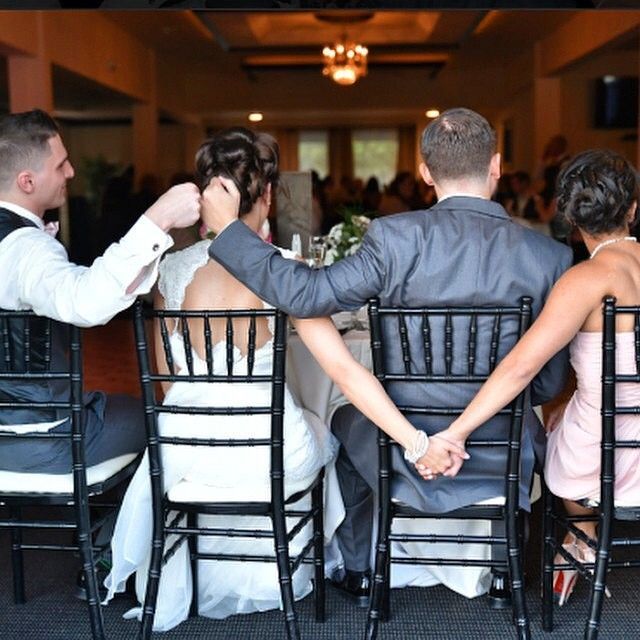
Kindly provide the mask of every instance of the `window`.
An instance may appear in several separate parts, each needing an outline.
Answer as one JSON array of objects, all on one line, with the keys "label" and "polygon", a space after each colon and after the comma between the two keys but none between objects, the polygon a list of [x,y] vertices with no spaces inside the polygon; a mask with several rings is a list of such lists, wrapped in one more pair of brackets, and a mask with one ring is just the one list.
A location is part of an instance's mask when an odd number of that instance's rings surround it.
[{"label": "window", "polygon": [[298,145],[299,171],[310,171],[315,170],[319,175],[321,179],[327,176],[329,172],[328,133],[326,130],[303,130],[299,132]]},{"label": "window", "polygon": [[352,132],[352,141],[354,176],[360,178],[365,182],[372,176],[376,177],[381,185],[388,185],[396,175],[398,160],[398,133],[396,129],[357,129]]}]

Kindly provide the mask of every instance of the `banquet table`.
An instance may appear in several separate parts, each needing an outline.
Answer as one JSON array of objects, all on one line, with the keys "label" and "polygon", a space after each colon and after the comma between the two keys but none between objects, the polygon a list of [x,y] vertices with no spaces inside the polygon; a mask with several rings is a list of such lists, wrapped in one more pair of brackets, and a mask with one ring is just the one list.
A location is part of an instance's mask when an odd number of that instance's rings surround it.
[{"label": "banquet table", "polygon": [[[287,351],[287,384],[298,404],[317,415],[330,429],[330,421],[334,411],[347,402],[340,390],[323,371],[297,334],[293,333],[289,336]],[[391,588],[409,586],[430,586],[441,583],[468,598],[486,593],[490,584],[490,574],[489,569],[474,567],[430,566],[395,564],[391,572]],[[455,520],[420,519],[416,520],[396,520],[392,531],[406,533],[423,533],[426,527],[433,533],[454,533],[464,535],[490,535],[490,522]],[[420,555],[443,558],[450,556],[483,559],[490,558],[490,547],[486,545],[464,545],[455,544],[397,543],[393,542],[393,557]],[[352,329],[343,334],[343,338],[350,351],[359,362],[371,370],[372,365],[369,330]],[[343,562],[335,538],[328,542],[326,550],[326,567],[328,575]],[[337,488],[334,482],[330,482],[325,497],[327,503],[337,498],[341,503],[341,497],[332,497]],[[372,550],[372,568],[373,563],[377,518],[374,518],[374,526]]]}]

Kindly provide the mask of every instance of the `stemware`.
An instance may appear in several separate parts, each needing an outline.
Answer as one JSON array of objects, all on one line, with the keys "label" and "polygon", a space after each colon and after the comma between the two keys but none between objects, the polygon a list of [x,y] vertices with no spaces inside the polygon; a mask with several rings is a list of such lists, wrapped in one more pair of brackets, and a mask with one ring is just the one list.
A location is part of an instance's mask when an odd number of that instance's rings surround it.
[{"label": "stemware", "polygon": [[315,268],[323,267],[327,248],[325,236],[310,236],[309,241],[309,257],[311,266]]}]

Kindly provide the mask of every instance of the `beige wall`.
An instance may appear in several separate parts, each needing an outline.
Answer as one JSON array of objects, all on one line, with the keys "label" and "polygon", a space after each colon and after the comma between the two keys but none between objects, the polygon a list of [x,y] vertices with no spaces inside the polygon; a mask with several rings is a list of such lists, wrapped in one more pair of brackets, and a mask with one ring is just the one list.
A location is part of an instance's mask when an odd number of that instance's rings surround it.
[{"label": "beige wall", "polygon": [[571,153],[594,147],[607,147],[624,155],[631,161],[635,163],[637,155],[637,140],[623,140],[623,136],[637,133],[637,128],[623,129],[597,129],[593,127],[594,80],[606,74],[619,75],[638,75],[638,51],[618,51],[600,55],[584,61],[562,75],[562,131],[568,139]]}]

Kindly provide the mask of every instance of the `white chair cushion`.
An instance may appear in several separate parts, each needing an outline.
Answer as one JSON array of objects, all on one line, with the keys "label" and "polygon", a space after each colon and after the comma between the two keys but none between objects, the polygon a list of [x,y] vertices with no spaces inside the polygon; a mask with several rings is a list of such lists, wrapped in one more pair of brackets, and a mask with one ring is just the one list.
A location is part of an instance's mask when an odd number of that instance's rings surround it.
[{"label": "white chair cushion", "polygon": [[[614,506],[617,508],[640,508],[639,500],[637,499],[633,500],[629,499],[625,500],[618,500],[614,498]],[[585,501],[587,506],[593,508],[598,508],[600,503],[600,499],[590,498]]]},{"label": "white chair cushion", "polygon": [[[270,488],[269,484],[259,487],[218,487],[190,482],[183,480],[173,487],[167,494],[170,501],[187,503],[196,502],[268,502],[270,498]],[[285,499],[308,488],[312,481],[308,478],[291,481],[285,479]]]},{"label": "white chair cushion", "polygon": [[[24,473],[20,472],[0,471],[0,493],[32,493],[55,494],[68,494],[73,493],[73,473],[64,474]],[[104,481],[122,469],[135,459],[137,454],[132,453],[122,455],[87,468],[87,479],[88,485]]]},{"label": "white chair cushion", "polygon": [[[505,504],[505,496],[497,496],[495,497],[489,498],[478,502],[473,505],[480,506],[492,506],[501,505]],[[391,498],[391,501],[397,504],[402,504],[401,501],[396,498]]]}]

